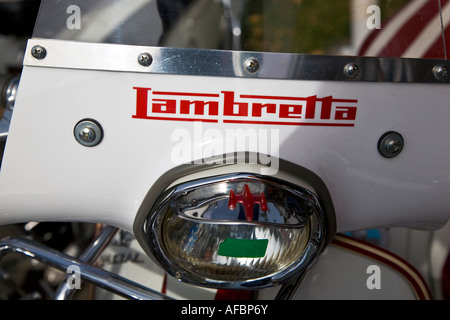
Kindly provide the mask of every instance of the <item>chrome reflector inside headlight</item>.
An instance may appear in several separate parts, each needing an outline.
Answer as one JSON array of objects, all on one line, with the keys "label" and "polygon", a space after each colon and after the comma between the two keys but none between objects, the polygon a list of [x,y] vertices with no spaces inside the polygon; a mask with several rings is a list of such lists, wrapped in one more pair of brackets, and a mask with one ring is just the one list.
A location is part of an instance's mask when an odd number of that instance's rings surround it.
[{"label": "chrome reflector inside headlight", "polygon": [[153,255],[169,274],[185,282],[217,288],[258,288],[278,284],[303,272],[309,265],[320,251],[324,242],[323,214],[315,194],[301,187],[292,185],[283,181],[251,174],[237,174],[220,176],[183,183],[168,189],[159,199],[153,208],[145,223],[146,233]]}]

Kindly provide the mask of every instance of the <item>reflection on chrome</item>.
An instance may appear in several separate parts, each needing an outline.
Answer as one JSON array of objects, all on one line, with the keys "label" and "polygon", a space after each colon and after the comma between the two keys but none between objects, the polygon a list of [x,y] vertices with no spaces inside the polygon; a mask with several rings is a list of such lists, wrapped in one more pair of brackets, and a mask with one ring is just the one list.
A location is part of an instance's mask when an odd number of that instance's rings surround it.
[{"label": "reflection on chrome", "polygon": [[[275,228],[245,225],[230,225],[200,224],[191,222],[187,223],[172,216],[168,219],[163,240],[169,257],[176,265],[181,265],[195,275],[204,278],[212,278],[217,281],[240,281],[271,276],[275,276],[279,271],[292,266],[301,257],[310,236],[310,227],[300,228]],[[254,241],[250,245],[243,241],[236,241],[234,245],[229,245],[227,252],[221,255],[221,250],[228,239],[249,240]],[[258,239],[267,241],[262,254],[258,255],[259,248]],[[249,249],[244,253],[240,253],[240,247],[248,245]]]},{"label": "reflection on chrome", "polygon": [[179,197],[175,210],[180,218],[204,223],[225,224],[254,224],[285,227],[303,227],[306,223],[306,219],[313,211],[313,205],[307,196],[286,189],[270,187],[270,185],[257,180],[253,181],[245,181],[237,180],[233,182],[206,185],[186,192],[185,196]]},{"label": "reflection on chrome", "polygon": [[189,283],[218,288],[257,288],[277,285],[302,273],[312,263],[324,244],[325,234],[323,212],[315,195],[310,191],[277,179],[247,174],[235,174],[215,177],[193,181],[178,185],[168,190],[159,200],[150,213],[146,222],[147,238],[153,251],[153,256],[172,276]]}]

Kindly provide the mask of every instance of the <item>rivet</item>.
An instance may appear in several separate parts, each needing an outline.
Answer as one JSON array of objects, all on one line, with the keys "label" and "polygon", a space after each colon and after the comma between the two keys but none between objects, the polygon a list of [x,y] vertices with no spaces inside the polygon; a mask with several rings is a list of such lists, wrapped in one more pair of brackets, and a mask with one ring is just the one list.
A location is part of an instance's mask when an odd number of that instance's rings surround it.
[{"label": "rivet", "polygon": [[47,53],[45,48],[39,45],[35,45],[37,46],[32,47],[31,52],[32,56],[37,59],[40,60],[44,59],[45,58]]},{"label": "rivet", "polygon": [[250,73],[255,73],[260,69],[260,65],[259,61],[255,58],[252,57],[245,60],[244,65],[245,69]]},{"label": "rivet", "polygon": [[98,145],[101,141],[103,136],[103,132],[102,128],[99,123],[94,120],[89,119],[80,120],[76,125],[74,129],[74,136],[77,141],[82,145],[88,147],[92,147]]},{"label": "rivet", "polygon": [[153,61],[153,60],[152,56],[148,53],[141,53],[140,55],[139,53],[138,60],[139,64],[145,67],[147,67],[151,65]]},{"label": "rivet", "polygon": [[437,65],[433,67],[433,73],[436,79],[441,80],[446,79],[448,76],[448,70],[446,66],[444,65]]},{"label": "rivet", "polygon": [[357,65],[353,63],[348,63],[344,68],[344,72],[346,76],[350,78],[354,78],[358,76],[360,71],[358,66]]},{"label": "rivet", "polygon": [[404,146],[404,140],[402,136],[398,133],[396,132],[388,132],[384,134],[383,134],[379,140],[378,145],[378,149],[381,155],[387,158],[392,158],[400,154]]}]

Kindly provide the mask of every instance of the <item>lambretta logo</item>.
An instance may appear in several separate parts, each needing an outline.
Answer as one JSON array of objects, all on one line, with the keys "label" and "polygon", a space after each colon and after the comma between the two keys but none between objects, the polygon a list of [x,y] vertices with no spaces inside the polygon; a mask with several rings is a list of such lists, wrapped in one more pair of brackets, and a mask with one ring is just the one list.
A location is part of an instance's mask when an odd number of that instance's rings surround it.
[{"label": "lambretta logo", "polygon": [[143,119],[178,121],[195,121],[215,123],[229,123],[275,125],[320,126],[330,126],[353,127],[355,123],[358,99],[339,99],[332,96],[320,97],[316,95],[306,97],[290,96],[256,95],[240,94],[233,91],[222,91],[218,93],[200,93],[188,92],[154,91],[150,88],[140,87],[133,87],[136,92],[136,113],[132,118]]}]

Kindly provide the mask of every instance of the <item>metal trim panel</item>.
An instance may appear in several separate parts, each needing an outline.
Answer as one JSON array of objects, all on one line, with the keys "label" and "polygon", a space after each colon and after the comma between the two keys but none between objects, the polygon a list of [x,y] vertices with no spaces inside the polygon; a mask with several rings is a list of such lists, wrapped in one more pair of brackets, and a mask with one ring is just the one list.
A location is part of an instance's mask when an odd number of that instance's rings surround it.
[{"label": "metal trim panel", "polygon": [[[167,48],[79,42],[44,39],[29,39],[24,60],[24,66],[35,66],[61,68],[143,73],[232,77],[301,80],[381,82],[404,83],[449,83],[449,78],[447,72],[447,60],[400,58],[390,58],[295,54],[195,49]],[[150,54],[150,65],[148,59],[141,64],[138,59],[142,53]],[[45,54],[36,55],[31,53],[37,48],[45,48]]]}]

